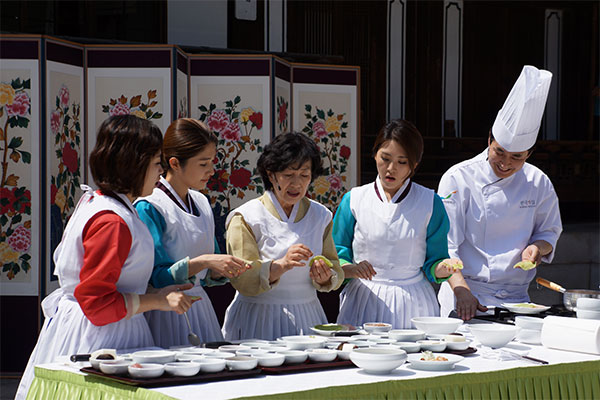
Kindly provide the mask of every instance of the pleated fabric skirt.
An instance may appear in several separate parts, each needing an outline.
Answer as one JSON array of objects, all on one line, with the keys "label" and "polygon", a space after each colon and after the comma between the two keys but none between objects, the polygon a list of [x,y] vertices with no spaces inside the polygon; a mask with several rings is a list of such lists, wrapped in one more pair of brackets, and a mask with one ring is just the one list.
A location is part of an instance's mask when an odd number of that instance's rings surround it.
[{"label": "pleated fabric skirt", "polygon": [[340,295],[340,310],[337,321],[338,323],[351,324],[357,326],[369,322],[384,322],[392,324],[393,329],[410,329],[415,327],[410,320],[414,317],[427,316],[439,316],[439,306],[433,288],[427,280],[423,279],[417,282],[406,285],[402,285],[395,281],[370,281],[362,279],[354,279],[345,287]]},{"label": "pleated fabric skirt", "polygon": [[311,300],[303,303],[285,304],[261,303],[248,301],[237,293],[226,312],[223,330],[225,340],[255,339],[274,340],[283,336],[305,334],[312,334],[310,327],[319,324],[327,323],[327,318],[321,305],[315,294]]},{"label": "pleated fabric skirt", "polygon": [[39,364],[50,363],[60,356],[69,356],[75,354],[88,354],[103,348],[129,349],[155,346],[147,323],[142,314],[138,314],[129,319],[123,319],[117,322],[101,326],[95,326],[85,316],[76,300],[66,295],[60,301],[55,315],[45,320],[36,345],[30,357],[19,386],[16,399],[25,399],[30,385],[34,377],[34,366]]},{"label": "pleated fabric skirt", "polygon": [[[188,338],[189,330],[187,323],[184,316],[171,311],[162,311],[155,310],[144,313],[153,336],[155,345],[167,349],[173,346],[177,346],[190,345]],[[221,332],[221,328],[211,302],[205,290],[200,286],[195,286],[191,289],[186,291],[185,293],[192,296],[199,296],[203,298],[193,303],[187,313],[193,332],[199,337],[202,342],[222,341],[223,337]]]}]

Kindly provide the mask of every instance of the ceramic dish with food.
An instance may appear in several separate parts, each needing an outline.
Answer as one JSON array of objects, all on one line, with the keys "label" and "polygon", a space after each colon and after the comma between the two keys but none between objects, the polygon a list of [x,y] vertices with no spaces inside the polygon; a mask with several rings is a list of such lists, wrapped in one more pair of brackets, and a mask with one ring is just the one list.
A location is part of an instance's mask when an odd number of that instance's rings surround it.
[{"label": "ceramic dish with food", "polygon": [[163,364],[149,363],[133,363],[128,366],[128,371],[130,376],[137,378],[156,378],[161,376],[164,372],[165,368]]},{"label": "ceramic dish with food", "polygon": [[427,351],[422,353],[410,354],[408,356],[408,361],[410,364],[411,368],[422,370],[437,371],[450,370],[454,368],[455,364],[463,360],[464,357],[457,355],[445,353],[435,353]]},{"label": "ceramic dish with food", "polygon": [[193,376],[199,373],[200,369],[200,365],[198,363],[186,362],[174,362],[165,364],[165,372],[170,375],[175,376],[182,376],[184,377]]},{"label": "ceramic dish with food", "polygon": [[387,332],[392,329],[392,325],[388,323],[380,322],[370,322],[363,324],[363,329],[369,333],[380,332]]},{"label": "ceramic dish with food", "polygon": [[310,328],[313,332],[318,334],[322,336],[331,336],[339,332],[350,333],[358,332],[358,330],[355,326],[347,324],[337,324],[330,323],[324,324],[316,325]]},{"label": "ceramic dish with food", "polygon": [[519,314],[536,314],[550,309],[550,306],[546,306],[533,303],[502,303],[501,306],[507,309],[512,312]]},{"label": "ceramic dish with food", "polygon": [[467,339],[461,335],[448,335],[444,338],[446,345],[446,349],[454,351],[462,351],[467,349],[470,345],[471,341]]},{"label": "ceramic dish with food", "polygon": [[311,349],[307,350],[308,355],[309,359],[313,362],[330,362],[336,359],[338,353],[336,350],[320,348],[318,349]]},{"label": "ceramic dish with food", "polygon": [[354,364],[368,373],[373,374],[388,374],[395,369],[402,365],[406,361],[407,357],[406,352],[400,349],[390,348],[361,348],[359,349],[354,349],[350,354],[350,359]]},{"label": "ceramic dish with food", "polygon": [[286,346],[293,350],[303,350],[311,348],[319,348],[323,347],[327,339],[321,336],[305,335],[295,335],[291,336],[285,336],[280,339]]}]

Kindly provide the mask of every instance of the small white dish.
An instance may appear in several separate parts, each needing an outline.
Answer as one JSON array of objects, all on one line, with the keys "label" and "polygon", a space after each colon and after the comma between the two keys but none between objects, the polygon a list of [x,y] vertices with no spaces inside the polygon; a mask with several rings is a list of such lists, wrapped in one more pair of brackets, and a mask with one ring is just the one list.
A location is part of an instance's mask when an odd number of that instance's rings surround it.
[{"label": "small white dish", "polygon": [[541,330],[525,329],[520,329],[516,336],[516,340],[522,343],[539,345],[541,342]]},{"label": "small white dish", "polygon": [[445,350],[446,348],[446,343],[445,341],[437,340],[420,340],[416,342],[420,345],[422,351],[423,350],[427,350],[435,352],[441,352]]},{"label": "small white dish", "polygon": [[219,372],[224,370],[226,366],[226,362],[225,359],[213,358],[204,358],[200,359],[190,361],[200,366],[200,371],[206,373],[214,373]]},{"label": "small white dish", "polygon": [[387,332],[391,330],[392,329],[392,325],[388,323],[382,322],[369,322],[364,324],[363,325],[363,329],[369,333],[378,332]]},{"label": "small white dish", "polygon": [[163,364],[149,363],[136,363],[128,365],[128,371],[131,376],[137,378],[156,378],[160,376],[164,373],[165,368]]},{"label": "small white dish", "polygon": [[352,336],[337,336],[335,337],[328,337],[326,343],[329,344],[335,343],[337,344],[344,343],[348,343],[356,341],[356,339]]},{"label": "small white dish", "polygon": [[419,340],[425,339],[425,332],[421,330],[413,329],[393,329],[388,332],[389,338],[404,342],[415,342]]},{"label": "small white dish", "polygon": [[543,318],[528,316],[519,315],[515,317],[515,325],[520,328],[524,329],[535,330],[541,331],[544,322]]},{"label": "small white dish", "polygon": [[385,344],[393,344],[397,343],[397,340],[393,339],[385,338],[376,338],[378,339],[369,340],[369,342],[373,342],[380,345]]},{"label": "small white dish", "polygon": [[310,328],[313,332],[319,335],[323,336],[327,336],[329,337],[337,333],[341,332],[345,332],[347,333],[352,332],[356,332],[359,330],[355,327],[347,324],[337,324],[330,323],[324,324],[316,325]]},{"label": "small white dish", "polygon": [[193,376],[199,373],[200,369],[200,365],[196,363],[188,362],[174,362],[165,364],[165,372],[171,375],[176,376],[182,376],[186,377],[189,376]]},{"label": "small white dish", "polygon": [[420,359],[424,356],[420,353],[418,354],[412,354],[408,355],[408,361],[412,368],[422,370],[433,371],[437,371],[450,370],[454,368],[455,364],[463,360],[464,357],[457,355],[445,353],[433,353],[433,357],[443,357],[447,359],[447,361],[425,361]]},{"label": "small white dish", "polygon": [[596,311],[584,309],[580,309],[578,308],[576,312],[577,314],[577,318],[583,319],[587,319],[600,320],[600,311]]},{"label": "small white dish", "polygon": [[244,348],[241,349],[236,351],[236,355],[241,356],[254,356],[263,354],[267,354],[269,351],[265,349]]},{"label": "small white dish", "polygon": [[231,370],[250,370],[256,368],[258,364],[258,360],[256,358],[248,356],[234,356],[236,357],[229,358],[225,360],[227,367]]},{"label": "small white dish", "polygon": [[106,374],[121,375],[125,375],[128,371],[128,367],[131,363],[130,361],[116,360],[102,360],[99,364],[100,371]]},{"label": "small white dish", "polygon": [[539,305],[534,303],[502,303],[501,306],[507,309],[512,312],[519,314],[536,314],[550,309],[550,306]]},{"label": "small white dish", "polygon": [[397,342],[396,345],[401,349],[407,352],[408,353],[412,353],[419,352],[421,348],[420,344],[416,342]]},{"label": "small white dish", "polygon": [[132,353],[132,358],[135,363],[141,363],[139,364],[148,363],[152,363],[163,364],[175,361],[177,353],[173,351],[159,350],[148,350],[144,351],[140,351]]},{"label": "small white dish", "polygon": [[395,369],[402,365],[406,361],[407,357],[406,352],[400,349],[390,348],[362,348],[360,349],[354,349],[350,354],[350,359],[353,363],[366,372],[372,374],[388,374]]},{"label": "small white dish", "polygon": [[264,367],[276,367],[282,365],[285,361],[285,355],[281,354],[271,353],[267,353],[263,354],[260,354],[252,356],[258,360],[258,365]]},{"label": "small white dish", "polygon": [[583,310],[600,311],[600,298],[599,298],[582,297],[577,299],[576,306],[577,310]]},{"label": "small white dish", "polygon": [[206,354],[202,357],[208,358],[225,359],[235,357],[235,353],[227,352],[217,351],[215,352]]},{"label": "small white dish", "polygon": [[470,324],[469,328],[471,332],[482,345],[494,348],[499,348],[504,346],[516,337],[519,327],[510,325],[494,323],[480,323],[476,324]]},{"label": "small white dish", "polygon": [[268,345],[270,344],[269,341],[263,340],[255,340],[251,341],[242,342],[238,345],[251,348],[258,348],[262,346]]},{"label": "small white dish", "polygon": [[437,340],[435,341],[445,340],[446,337],[450,335],[442,334],[429,334],[425,336],[427,340]]},{"label": "small white dish", "polygon": [[249,348],[244,346],[238,345],[223,345],[218,347],[218,351],[225,352],[235,353],[239,350],[245,349]]},{"label": "small white dish", "polygon": [[309,359],[314,362],[329,362],[334,361],[338,354],[336,350],[326,349],[311,349],[307,351]]},{"label": "small white dish", "polygon": [[293,350],[303,350],[311,348],[319,348],[323,347],[327,339],[321,336],[303,335],[295,335],[291,336],[285,336],[280,339],[288,347]]},{"label": "small white dish", "polygon": [[288,351],[283,351],[277,352],[277,354],[281,354],[285,356],[285,363],[290,364],[296,364],[301,363],[306,361],[308,357],[308,353],[306,351],[298,350],[286,350]]},{"label": "small white dish", "polygon": [[423,331],[427,334],[449,334],[454,332],[462,325],[463,321],[457,318],[433,317],[416,317],[411,319],[411,321],[415,326],[418,329]]},{"label": "small white dish", "polygon": [[351,337],[356,341],[373,341],[379,339],[380,339],[380,337],[372,334],[363,334],[359,335],[355,335]]},{"label": "small white dish", "polygon": [[193,360],[198,359],[204,358],[204,355],[198,354],[178,354],[176,357],[176,362],[189,362]]},{"label": "small white dish", "polygon": [[456,342],[450,342],[446,341],[446,349],[453,351],[462,351],[468,349],[470,345],[471,341],[469,340],[464,340],[466,341]]},{"label": "small white dish", "polygon": [[289,347],[285,346],[272,346],[268,347],[263,347],[259,349],[264,350],[262,349],[266,350],[271,353],[275,353],[281,351],[286,351],[291,350]]}]

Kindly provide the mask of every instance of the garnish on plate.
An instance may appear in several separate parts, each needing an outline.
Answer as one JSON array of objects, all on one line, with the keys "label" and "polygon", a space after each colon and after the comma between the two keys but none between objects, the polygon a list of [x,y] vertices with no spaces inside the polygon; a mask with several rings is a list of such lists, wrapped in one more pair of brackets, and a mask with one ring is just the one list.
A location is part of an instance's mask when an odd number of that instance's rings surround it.
[{"label": "garnish on plate", "polygon": [[447,361],[449,360],[445,357],[441,356],[434,356],[432,351],[427,350],[429,351],[424,351],[420,354],[422,355],[420,359],[422,361]]}]

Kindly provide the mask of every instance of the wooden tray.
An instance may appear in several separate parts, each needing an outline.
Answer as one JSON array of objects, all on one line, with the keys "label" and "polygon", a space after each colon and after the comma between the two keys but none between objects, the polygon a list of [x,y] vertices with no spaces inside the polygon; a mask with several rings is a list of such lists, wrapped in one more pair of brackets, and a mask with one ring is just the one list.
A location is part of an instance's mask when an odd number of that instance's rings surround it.
[{"label": "wooden tray", "polygon": [[226,370],[216,373],[202,373],[189,377],[172,376],[165,373],[161,377],[155,378],[135,378],[126,376],[107,374],[90,367],[80,369],[80,371],[124,384],[128,385],[148,388],[149,387],[173,386],[224,380],[239,379],[243,379],[261,374],[262,372],[260,368],[244,371],[232,371]]},{"label": "wooden tray", "polygon": [[313,362],[309,360],[299,364],[289,364],[276,367],[260,367],[265,374],[284,374],[293,373],[312,372],[318,370],[329,369],[346,368],[357,367],[349,360],[343,360],[337,359],[330,362]]}]

